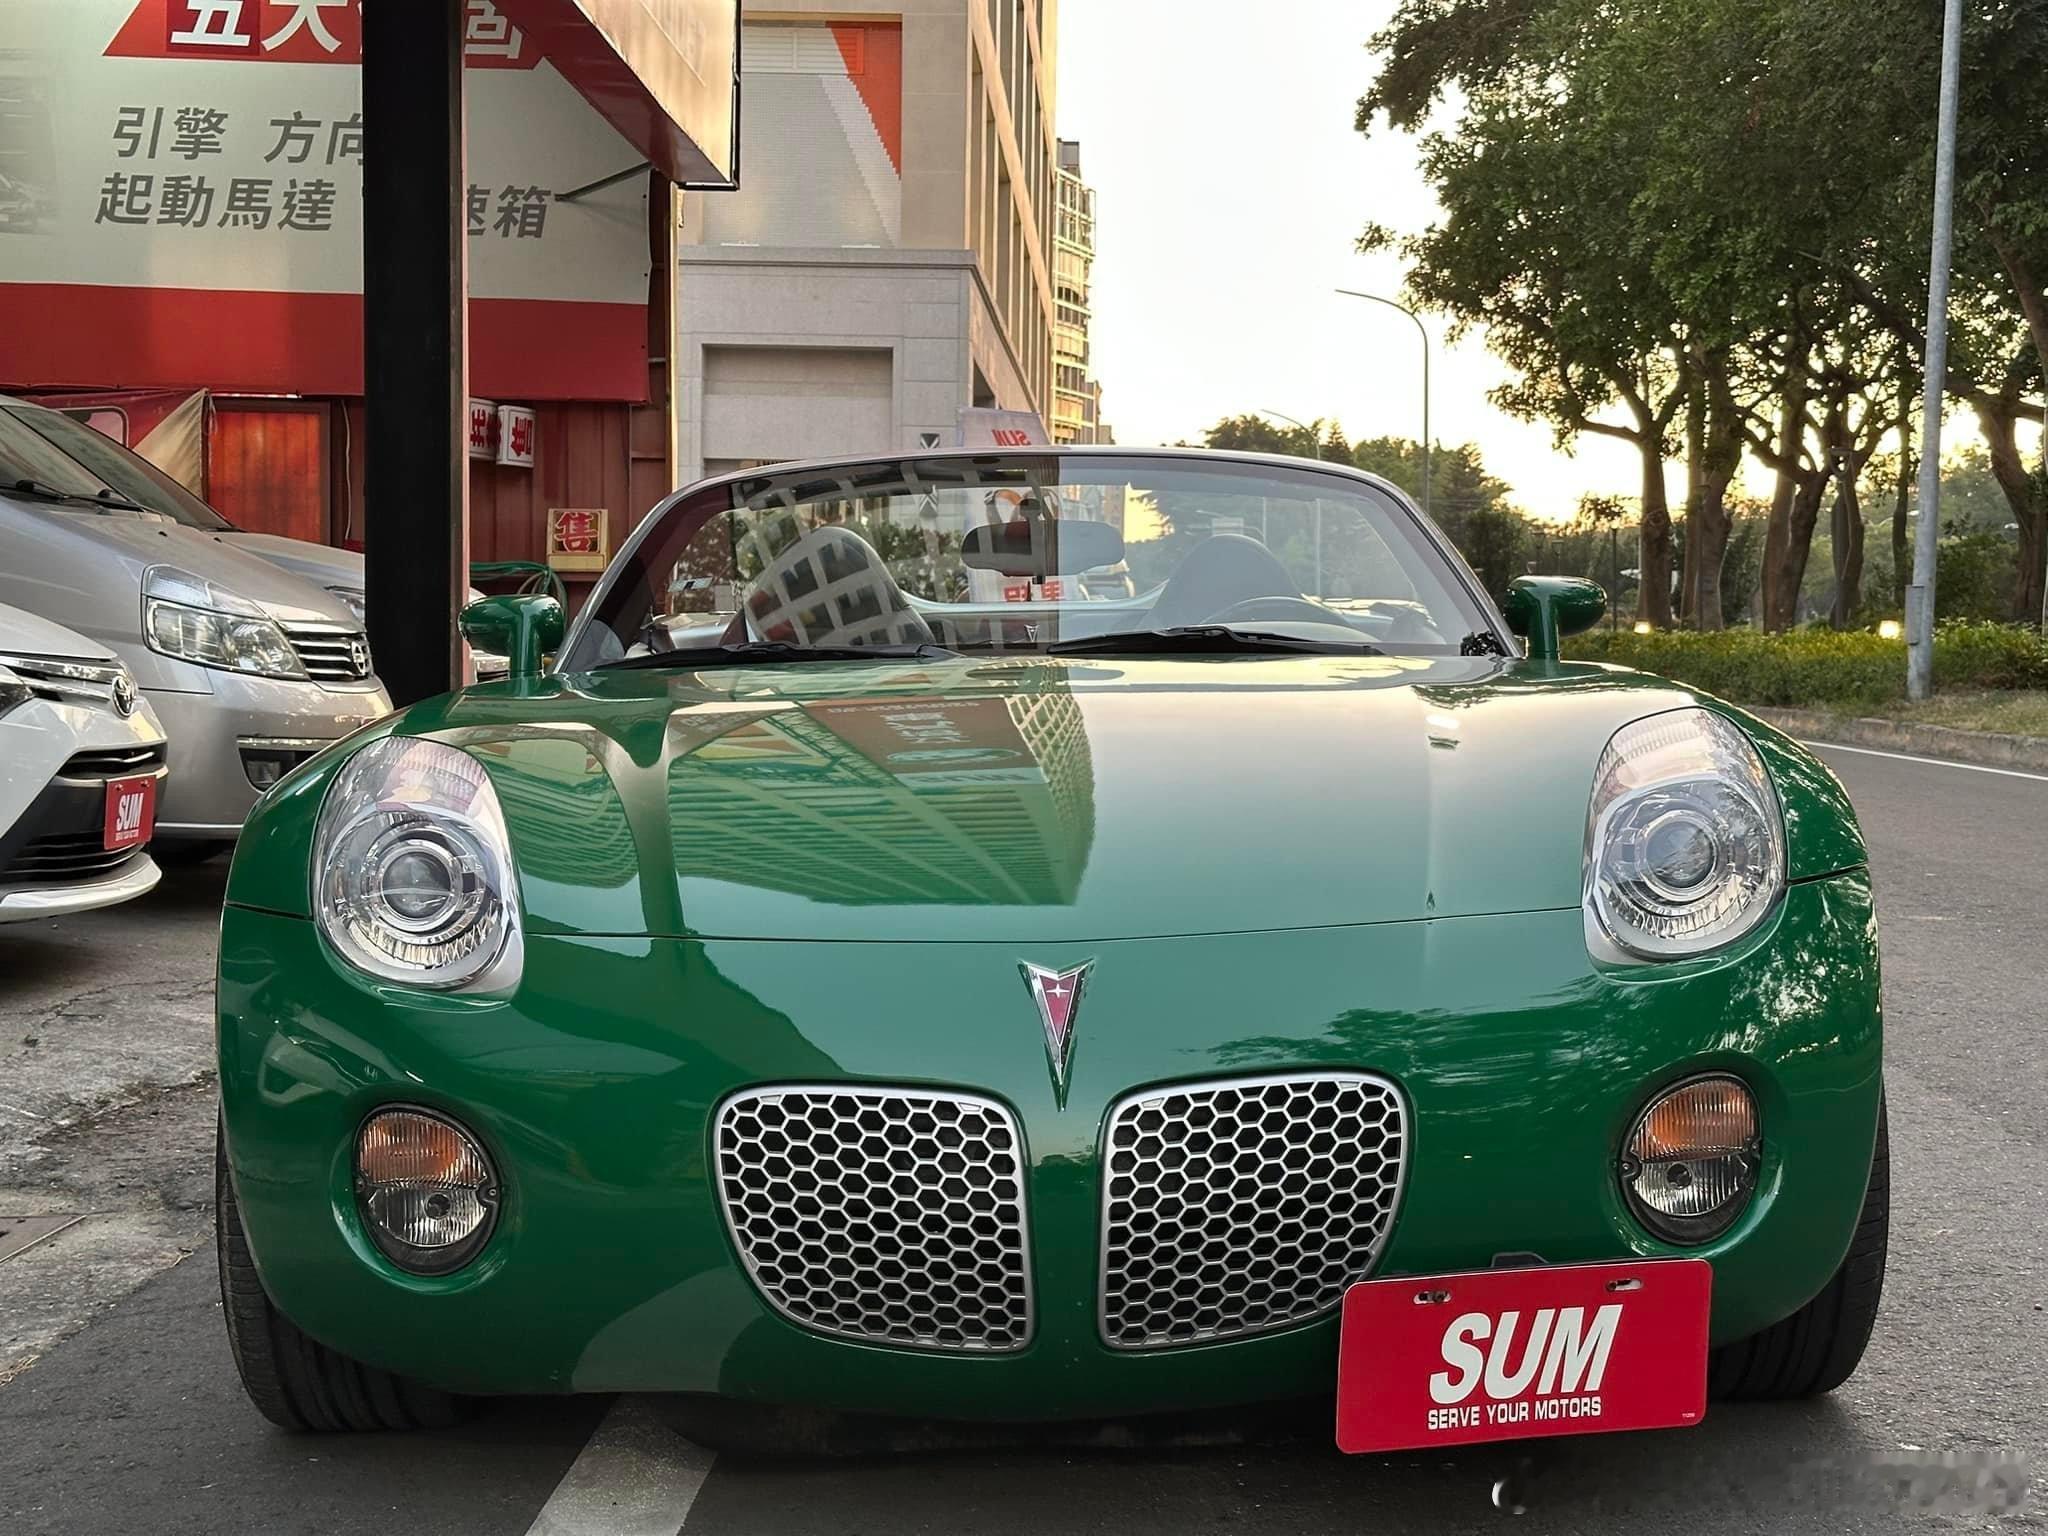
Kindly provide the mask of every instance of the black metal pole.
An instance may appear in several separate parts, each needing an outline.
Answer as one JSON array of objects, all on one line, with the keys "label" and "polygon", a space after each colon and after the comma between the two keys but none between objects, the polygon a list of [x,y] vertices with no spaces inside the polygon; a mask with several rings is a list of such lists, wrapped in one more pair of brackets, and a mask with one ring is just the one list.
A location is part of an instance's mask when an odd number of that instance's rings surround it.
[{"label": "black metal pole", "polygon": [[364,135],[365,523],[367,626],[378,672],[400,706],[444,691],[460,682],[460,641],[454,624],[467,586],[466,176],[460,0],[366,0],[362,7],[362,102]]}]

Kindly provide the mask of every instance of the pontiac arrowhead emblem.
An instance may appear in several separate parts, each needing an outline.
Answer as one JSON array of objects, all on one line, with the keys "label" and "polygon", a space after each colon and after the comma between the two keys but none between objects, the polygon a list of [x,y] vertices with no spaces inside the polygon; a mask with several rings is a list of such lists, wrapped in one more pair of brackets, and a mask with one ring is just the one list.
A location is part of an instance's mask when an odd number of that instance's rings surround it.
[{"label": "pontiac arrowhead emblem", "polygon": [[1037,1004],[1043,1027],[1057,1096],[1064,1105],[1074,1026],[1082,992],[1093,964],[1092,960],[1070,970],[1056,971],[1027,962],[1020,963],[1020,970]]}]

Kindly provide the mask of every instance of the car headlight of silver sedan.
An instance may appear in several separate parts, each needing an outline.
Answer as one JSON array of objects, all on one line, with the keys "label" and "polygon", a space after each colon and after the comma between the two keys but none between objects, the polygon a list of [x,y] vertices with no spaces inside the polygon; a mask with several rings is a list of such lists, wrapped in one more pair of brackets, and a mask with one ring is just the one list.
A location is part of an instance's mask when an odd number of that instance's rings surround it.
[{"label": "car headlight of silver sedan", "polygon": [[143,582],[144,638],[151,650],[204,667],[302,681],[308,676],[292,646],[277,623],[255,603],[198,576],[170,566],[154,566],[145,573]]},{"label": "car headlight of silver sedan", "polygon": [[1776,791],[1758,752],[1740,729],[1717,713],[1689,707],[1647,717],[1623,727],[1611,738],[1596,770],[1585,840],[1584,897],[1590,941],[1607,958],[1625,961],[1663,960],[1698,955],[1732,944],[1767,918],[1785,887],[1785,834]]},{"label": "car headlight of silver sedan", "polygon": [[362,749],[341,768],[328,788],[315,833],[311,902],[318,927],[342,961],[381,980],[440,990],[501,993],[516,985],[523,958],[517,882],[500,804],[482,764],[456,748],[422,738],[388,737]]}]

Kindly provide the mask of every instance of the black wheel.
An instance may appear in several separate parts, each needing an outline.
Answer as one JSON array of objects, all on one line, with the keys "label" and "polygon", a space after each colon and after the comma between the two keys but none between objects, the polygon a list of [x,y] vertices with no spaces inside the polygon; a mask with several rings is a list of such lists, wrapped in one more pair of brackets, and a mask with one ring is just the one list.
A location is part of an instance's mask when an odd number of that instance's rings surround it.
[{"label": "black wheel", "polygon": [[395,1430],[447,1427],[469,1417],[473,1402],[364,1365],[311,1340],[269,1302],[249,1253],[226,1160],[223,1137],[217,1132],[216,1169],[216,1233],[223,1310],[227,1334],[240,1379],[249,1398],[265,1417],[285,1429],[304,1432]]},{"label": "black wheel", "polygon": [[1868,1345],[1881,1297],[1888,1244],[1889,1168],[1887,1114],[1881,1105],[1871,1168],[1861,1215],[1846,1257],[1823,1291],[1797,1312],[1757,1334],[1713,1351],[1708,1384],[1713,1397],[1735,1400],[1775,1400],[1813,1396],[1836,1389],[1854,1373]]}]

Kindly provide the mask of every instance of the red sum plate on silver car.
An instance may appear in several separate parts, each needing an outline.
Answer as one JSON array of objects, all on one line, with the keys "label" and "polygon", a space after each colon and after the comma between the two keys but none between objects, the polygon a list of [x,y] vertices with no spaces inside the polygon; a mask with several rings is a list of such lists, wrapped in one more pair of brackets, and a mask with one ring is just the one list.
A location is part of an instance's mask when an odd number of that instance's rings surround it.
[{"label": "red sum plate on silver car", "polygon": [[149,841],[153,832],[156,795],[158,784],[155,775],[110,780],[106,785],[103,826],[103,848],[108,851],[141,846]]},{"label": "red sum plate on silver car", "polygon": [[1541,1436],[1691,1426],[1704,1418],[1712,1271],[1706,1260],[1687,1259],[1491,1270],[1446,1276],[1390,1278],[1357,1283],[1343,1301],[1337,1392],[1337,1443],[1348,1454],[1423,1449]]}]

